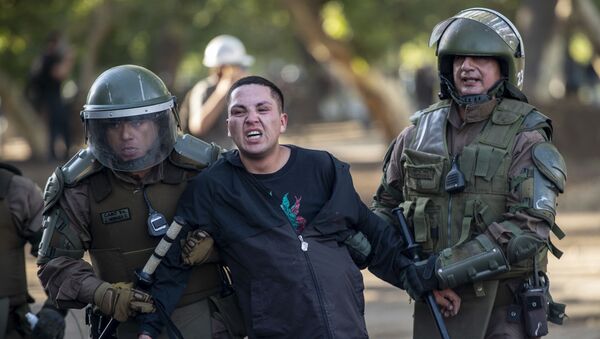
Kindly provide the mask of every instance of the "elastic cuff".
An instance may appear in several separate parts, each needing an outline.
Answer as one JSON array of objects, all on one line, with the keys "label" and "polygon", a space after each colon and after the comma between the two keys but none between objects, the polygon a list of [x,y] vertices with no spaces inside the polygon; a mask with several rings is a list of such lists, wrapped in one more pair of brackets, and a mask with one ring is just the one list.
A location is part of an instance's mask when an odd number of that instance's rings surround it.
[{"label": "elastic cuff", "polygon": [[105,282],[101,280],[94,276],[90,276],[86,278],[81,282],[81,288],[79,291],[78,297],[77,299],[83,302],[90,304],[94,304],[94,294],[98,287]]}]

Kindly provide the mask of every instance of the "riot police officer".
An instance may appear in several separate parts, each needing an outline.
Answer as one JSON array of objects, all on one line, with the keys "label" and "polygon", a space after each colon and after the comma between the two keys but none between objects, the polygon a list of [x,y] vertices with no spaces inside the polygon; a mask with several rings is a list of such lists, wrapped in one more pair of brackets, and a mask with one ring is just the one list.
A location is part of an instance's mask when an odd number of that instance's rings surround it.
[{"label": "riot police officer", "polygon": [[[30,311],[28,303],[34,302],[27,290],[27,284],[24,249],[25,243],[30,243],[31,247],[30,255],[37,256],[38,248],[42,235],[41,225],[43,202],[41,192],[38,186],[28,178],[24,177],[19,169],[11,165],[0,162],[0,269],[2,273],[0,277],[0,337],[8,339],[29,338],[62,339],[65,331],[65,311],[59,310],[47,301],[35,317]],[[36,322],[30,322],[27,316],[37,320]]]},{"label": "riot police officer", "polygon": [[[155,308],[149,295],[133,287],[134,270],[143,267],[172,220],[177,200],[191,178],[217,158],[221,148],[187,135],[179,135],[176,102],[160,78],[145,68],[131,65],[113,67],[101,74],[92,85],[81,115],[85,125],[88,148],[82,150],[68,162],[54,171],[45,188],[44,233],[38,259],[39,277],[54,303],[61,308],[81,308],[88,304],[95,306],[87,312],[93,336],[98,336],[110,316],[123,323],[117,328],[117,338],[130,338],[146,332],[154,337],[158,336],[159,328],[140,329],[132,319],[136,314],[152,312]],[[171,318],[184,336],[208,338],[228,335],[228,326],[222,324],[222,309],[227,306],[220,293],[224,288],[220,263],[209,260],[192,268],[190,282]],[[81,259],[87,250],[91,259],[91,264]]]},{"label": "riot police officer", "polygon": [[543,336],[547,333],[546,317],[560,323],[564,314],[564,305],[551,302],[547,289],[546,263],[548,248],[557,256],[561,254],[550,242],[550,230],[560,237],[564,235],[555,223],[557,194],[564,192],[566,170],[563,158],[552,142],[551,120],[531,106],[522,92],[525,50],[519,32],[510,21],[498,12],[483,8],[470,8],[436,25],[429,43],[436,46],[441,87],[441,101],[415,114],[412,118],[413,125],[401,132],[386,154],[382,182],[375,195],[373,207],[381,217],[391,218],[390,209],[401,205],[409,222],[415,239],[429,258],[402,271],[406,280],[417,279],[422,281],[421,288],[415,289],[406,283],[409,294],[415,299],[414,338],[429,338],[437,336],[432,318],[420,298],[426,291],[433,290],[440,305],[447,305],[446,296],[456,293],[460,298],[460,309],[455,316],[446,319],[451,338],[519,338]]}]

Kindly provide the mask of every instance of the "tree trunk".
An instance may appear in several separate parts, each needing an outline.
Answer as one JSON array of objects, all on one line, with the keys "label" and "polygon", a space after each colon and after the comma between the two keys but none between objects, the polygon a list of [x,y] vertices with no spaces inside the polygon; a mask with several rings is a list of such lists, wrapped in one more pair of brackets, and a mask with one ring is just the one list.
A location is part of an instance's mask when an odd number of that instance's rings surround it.
[{"label": "tree trunk", "polygon": [[579,20],[577,22],[581,23],[581,28],[585,29],[586,35],[591,42],[597,55],[600,55],[600,14],[598,10],[594,4],[589,0],[574,0],[573,6],[574,8],[575,14]]},{"label": "tree trunk", "polygon": [[392,89],[385,78],[379,73],[372,69],[364,73],[357,72],[351,65],[353,57],[350,46],[345,43],[330,38],[323,31],[319,13],[320,3],[312,1],[282,0],[290,12],[295,30],[307,50],[316,60],[327,68],[342,82],[355,87],[360,94],[364,102],[368,108],[373,119],[378,122],[388,140],[395,138],[399,132],[407,123],[408,109],[399,98],[399,87]]},{"label": "tree trunk", "polygon": [[2,110],[6,115],[11,127],[13,126],[17,130],[19,135],[23,136],[28,142],[34,157],[38,159],[44,159],[47,152],[48,133],[45,122],[44,122],[25,98],[19,88],[13,85],[17,82],[12,82],[7,75],[0,71],[0,97],[2,100]]},{"label": "tree trunk", "polygon": [[[97,63],[98,55],[104,41],[110,32],[113,26],[113,0],[106,0],[93,10],[90,16],[90,23],[87,35],[86,43],[81,55],[78,59],[80,60],[80,73],[78,83],[79,88],[78,93],[72,104],[75,112],[81,109],[86,100],[88,92],[93,82],[98,75]],[[83,130],[80,117],[73,113],[71,121],[71,133],[74,144],[78,142],[83,143],[84,141]]]},{"label": "tree trunk", "polygon": [[542,72],[543,62],[541,62],[547,50],[548,44],[552,39],[554,34],[555,18],[555,9],[557,0],[546,0],[542,1],[534,0],[525,0],[518,11],[516,22],[524,41],[525,49],[525,71],[524,92],[537,97],[540,87],[539,80]]}]

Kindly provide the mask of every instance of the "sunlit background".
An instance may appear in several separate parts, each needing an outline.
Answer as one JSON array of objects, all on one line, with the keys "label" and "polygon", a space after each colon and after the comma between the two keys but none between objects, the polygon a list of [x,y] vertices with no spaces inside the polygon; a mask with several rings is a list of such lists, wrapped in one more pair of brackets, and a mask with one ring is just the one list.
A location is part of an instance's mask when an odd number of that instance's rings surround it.
[{"label": "sunlit background", "polygon": [[[290,118],[290,129],[283,141],[326,150],[351,163],[356,187],[367,204],[380,180],[381,160],[388,144],[408,123],[408,116],[434,102],[438,88],[437,68],[434,50],[428,46],[429,34],[436,23],[465,8],[483,6],[500,11],[516,24],[525,42],[526,65],[524,90],[530,101],[554,121],[555,142],[564,154],[569,168],[568,189],[559,199],[559,223],[568,236],[557,244],[565,253],[563,259],[550,261],[550,275],[555,299],[568,304],[567,312],[570,317],[562,328],[552,326],[550,338],[600,338],[600,263],[600,200],[600,103],[600,0],[490,0],[486,1],[390,0],[367,1],[279,0],[180,0],[158,1],[136,0],[54,0],[42,1],[0,0],[0,159],[18,165],[41,186],[60,160],[49,160],[47,122],[32,107],[23,93],[51,32],[60,32],[75,53],[75,66],[62,87],[73,143],[69,150],[61,140],[53,146],[58,154],[69,157],[85,144],[79,113],[91,83],[100,72],[115,65],[132,63],[145,66],[159,75],[178,98],[182,98],[194,83],[209,73],[202,63],[202,54],[209,40],[220,33],[239,37],[256,61],[249,71],[270,78],[283,89]],[[365,273],[368,327],[372,338],[409,338],[411,331],[412,314],[407,295]],[[31,260],[28,275],[31,288],[39,303],[44,299]],[[74,312],[70,322],[69,338],[81,338],[75,319],[81,320],[80,313]]]}]

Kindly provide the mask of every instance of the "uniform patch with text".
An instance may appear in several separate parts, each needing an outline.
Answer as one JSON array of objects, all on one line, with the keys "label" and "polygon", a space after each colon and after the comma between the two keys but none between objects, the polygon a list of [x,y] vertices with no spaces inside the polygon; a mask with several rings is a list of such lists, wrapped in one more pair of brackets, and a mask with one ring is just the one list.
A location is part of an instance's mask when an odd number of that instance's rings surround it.
[{"label": "uniform patch with text", "polygon": [[131,219],[131,215],[129,209],[127,208],[122,208],[122,209],[111,211],[104,212],[100,213],[101,219],[103,224],[109,224],[124,221]]}]

